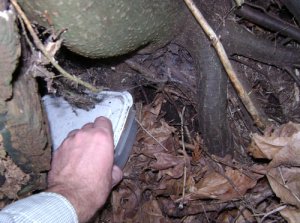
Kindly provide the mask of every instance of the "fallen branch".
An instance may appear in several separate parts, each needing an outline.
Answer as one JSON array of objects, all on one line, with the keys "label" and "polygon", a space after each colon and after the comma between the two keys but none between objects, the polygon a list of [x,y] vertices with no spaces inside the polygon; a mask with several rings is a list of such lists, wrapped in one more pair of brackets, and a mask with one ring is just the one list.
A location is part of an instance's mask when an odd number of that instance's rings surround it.
[{"label": "fallen branch", "polygon": [[[205,201],[201,200],[193,201],[189,201],[186,205],[184,209],[180,209],[177,204],[177,203],[171,200],[167,199],[160,199],[159,201],[162,207],[163,213],[171,217],[175,217],[179,218],[191,215],[195,215],[206,212],[215,212],[215,211],[219,212],[225,209],[232,209],[237,207],[241,204],[244,204],[244,199],[247,199],[246,206],[244,206],[249,209],[248,203],[256,204],[256,205],[260,203],[269,197],[274,195],[272,191],[266,183],[265,186],[260,187],[259,193],[249,193],[245,195],[243,199],[234,200],[225,202],[219,201]],[[205,209],[202,209],[204,205]],[[257,215],[253,217],[258,217]]]},{"label": "fallen branch", "polygon": [[102,88],[98,89],[86,82],[81,80],[78,78],[70,74],[62,68],[52,56],[50,56],[42,43],[33,29],[30,22],[25,14],[21,8],[16,1],[17,0],[11,0],[11,4],[12,4],[19,15],[22,19],[33,39],[34,43],[36,46],[43,54],[49,61],[64,77],[73,81],[76,83],[81,85],[85,87],[93,92],[98,92],[102,91]]},{"label": "fallen branch", "polygon": [[184,139],[184,115],[185,109],[186,107],[184,106],[181,113],[179,111],[179,114],[181,122],[181,138],[182,146],[184,161],[185,165],[184,163],[183,178],[183,184],[182,195],[181,200],[179,206],[180,209],[183,209],[184,205],[185,193],[186,187],[187,169],[186,151]]},{"label": "fallen branch", "polygon": [[186,4],[208,37],[211,41],[228,75],[228,76],[237,92],[244,105],[252,117],[256,125],[260,128],[264,129],[268,122],[265,118],[261,116],[259,110],[255,105],[248,94],[243,85],[239,79],[230,62],[224,48],[216,34],[207,22],[201,13],[192,0],[184,0]]}]

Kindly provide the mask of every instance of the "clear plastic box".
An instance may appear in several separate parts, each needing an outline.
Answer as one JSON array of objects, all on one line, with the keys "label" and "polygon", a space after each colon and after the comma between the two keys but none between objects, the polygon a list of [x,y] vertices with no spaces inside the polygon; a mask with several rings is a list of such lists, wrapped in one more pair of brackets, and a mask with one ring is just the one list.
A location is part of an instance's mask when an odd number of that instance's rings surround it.
[{"label": "clear plastic box", "polygon": [[68,102],[61,97],[57,97],[49,95],[44,96],[42,99],[48,118],[53,146],[54,151],[58,148],[71,130],[80,129],[85,123],[92,122],[99,116],[104,116],[110,119],[112,123],[114,134],[115,156],[115,164],[122,168],[125,166],[132,149],[133,144],[135,140],[137,129],[135,118],[135,111],[133,108],[133,100],[131,95],[128,91],[122,92],[103,91],[96,96],[100,99],[100,103],[96,104],[94,108],[88,111],[81,109],[72,107]]}]

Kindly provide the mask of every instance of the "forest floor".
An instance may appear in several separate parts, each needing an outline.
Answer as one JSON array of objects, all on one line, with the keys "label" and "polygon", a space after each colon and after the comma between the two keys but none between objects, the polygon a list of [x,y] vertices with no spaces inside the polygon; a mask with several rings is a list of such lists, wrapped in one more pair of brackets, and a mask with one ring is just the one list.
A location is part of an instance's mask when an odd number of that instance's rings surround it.
[{"label": "forest floor", "polygon": [[[58,57],[60,63],[66,70],[97,87],[104,86],[112,90],[131,92],[135,99],[136,119],[139,127],[132,153],[125,168],[123,181],[115,187],[106,206],[91,222],[241,222],[296,222],[300,217],[298,209],[300,201],[299,159],[300,131],[300,114],[300,98],[299,87],[294,79],[284,70],[246,58],[235,56],[230,58],[235,70],[250,84],[250,94],[254,94],[273,125],[269,126],[264,132],[258,130],[228,80],[228,103],[227,116],[234,140],[234,156],[218,157],[208,153],[198,129],[197,112],[195,108],[196,86],[196,73],[192,59],[187,51],[174,43],[170,44],[152,54],[140,55],[135,54],[113,60],[87,60],[63,50]],[[87,109],[93,106],[93,102],[83,89],[67,81],[60,82],[58,78],[53,85],[60,95],[64,96],[75,106]],[[283,43],[292,47],[297,47],[297,41],[285,41],[286,39],[245,21],[239,22],[256,35],[275,40],[274,43]],[[284,8],[274,10],[278,16],[288,15]],[[295,72],[298,77],[299,72],[296,68]],[[290,15],[284,19],[290,19]]]}]

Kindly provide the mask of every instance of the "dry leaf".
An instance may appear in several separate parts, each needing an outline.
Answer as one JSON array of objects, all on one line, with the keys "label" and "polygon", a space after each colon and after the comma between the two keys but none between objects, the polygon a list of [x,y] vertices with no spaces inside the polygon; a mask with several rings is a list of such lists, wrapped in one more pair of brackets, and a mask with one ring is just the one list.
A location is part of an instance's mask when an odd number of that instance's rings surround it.
[{"label": "dry leaf", "polygon": [[[156,196],[161,195],[159,196],[167,197],[173,195],[177,195],[182,192],[182,188],[183,186],[182,181],[175,179],[169,179],[163,178],[157,186],[155,185],[151,185],[152,188]],[[175,201],[177,198],[176,196]]]},{"label": "dry leaf", "polygon": [[286,219],[288,223],[299,223],[300,219],[300,210],[292,207],[288,207],[280,211],[280,214]]},{"label": "dry leaf", "polygon": [[[249,150],[255,158],[266,158],[271,160],[267,169],[268,171],[266,175],[271,187],[273,191],[284,203],[296,206],[300,208],[300,132],[300,124],[290,123],[283,125],[278,128],[267,129],[264,135],[265,136],[253,135],[252,142]],[[294,222],[293,218],[299,213],[290,210],[286,209],[281,212],[289,222]]]},{"label": "dry leaf", "polygon": [[269,165],[269,167],[276,167],[282,165],[300,166],[300,132],[297,133],[290,137],[288,144],[285,146],[276,154],[275,155],[273,159]]},{"label": "dry leaf", "polygon": [[254,175],[253,173],[252,179],[244,174],[240,171],[227,167],[225,171],[225,176],[222,175],[216,172],[212,172],[207,174],[200,182],[196,184],[194,188],[191,188],[191,194],[187,195],[190,200],[210,198],[213,199],[218,199],[224,201],[226,201],[243,196],[249,188],[253,188],[256,184],[258,179],[262,177],[261,175]]},{"label": "dry leaf", "polygon": [[231,222],[240,223],[251,222],[255,222],[253,215],[254,214],[247,209],[237,210],[239,209],[232,209],[234,210],[225,211],[221,213],[218,217],[216,221],[218,223],[233,223]]},{"label": "dry leaf", "polygon": [[253,157],[258,158],[266,158],[270,160],[273,159],[274,155],[279,152],[282,147],[286,146],[287,142],[287,138],[283,137],[279,137],[273,138],[275,137],[270,137],[260,136],[259,134],[255,133],[252,137],[252,141],[250,146],[248,150]]},{"label": "dry leaf", "polygon": [[156,223],[165,222],[165,218],[162,213],[158,203],[157,200],[151,200],[143,204],[142,208],[143,214],[142,222],[149,223]]},{"label": "dry leaf", "polygon": [[161,173],[163,175],[167,175],[171,177],[172,178],[177,179],[181,177],[182,177],[185,164],[184,163],[183,161],[182,163],[180,163],[172,168],[166,169],[167,170],[162,170]]},{"label": "dry leaf", "polygon": [[252,141],[250,146],[249,151],[253,157],[258,158],[266,158],[272,160],[269,165],[269,168],[275,167],[281,165],[285,165],[300,166],[300,124],[295,124],[290,122],[290,123],[283,125],[279,128],[270,130],[271,129],[267,129],[263,137],[257,134],[253,134]]},{"label": "dry leaf", "polygon": [[184,161],[183,157],[181,157],[166,153],[156,153],[152,155],[154,155],[156,159],[156,161],[151,164],[150,167],[153,169],[160,170],[164,170],[170,168],[172,168],[180,164],[184,163]]},{"label": "dry leaf", "polygon": [[158,122],[154,122],[147,131],[146,133],[145,130],[139,138],[139,142],[142,139],[144,144],[148,144],[150,145],[157,144],[159,141],[160,143],[167,140],[176,130],[176,128],[170,126],[162,119]]},{"label": "dry leaf", "polygon": [[124,180],[118,188],[118,191],[113,191],[112,196],[112,200],[113,214],[114,222],[127,222],[124,220],[134,218],[134,217],[139,209],[139,207],[141,200],[141,190],[135,185],[131,182],[127,180]]},{"label": "dry leaf", "polygon": [[272,190],[275,192],[276,196],[280,198],[285,203],[297,206],[299,209],[300,205],[300,168],[295,168],[280,167],[272,169],[268,172],[267,177],[271,186]]}]

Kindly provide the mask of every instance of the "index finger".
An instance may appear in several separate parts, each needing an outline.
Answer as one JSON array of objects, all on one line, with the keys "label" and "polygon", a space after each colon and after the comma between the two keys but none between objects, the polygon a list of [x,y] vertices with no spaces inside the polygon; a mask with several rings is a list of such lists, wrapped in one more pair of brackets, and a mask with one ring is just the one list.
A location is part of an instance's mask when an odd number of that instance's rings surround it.
[{"label": "index finger", "polygon": [[112,133],[112,125],[111,121],[108,118],[101,116],[97,118],[96,119],[94,122],[94,128],[103,128],[111,131]]}]

